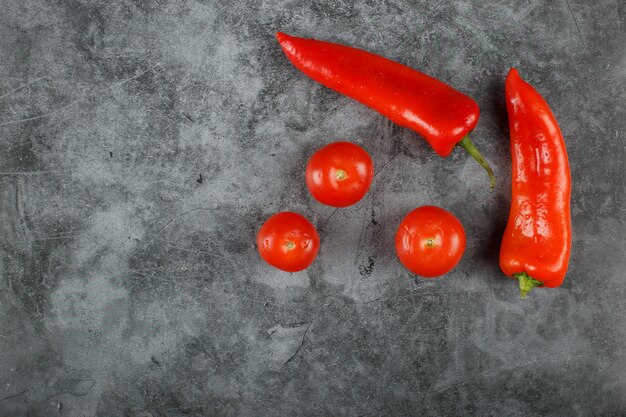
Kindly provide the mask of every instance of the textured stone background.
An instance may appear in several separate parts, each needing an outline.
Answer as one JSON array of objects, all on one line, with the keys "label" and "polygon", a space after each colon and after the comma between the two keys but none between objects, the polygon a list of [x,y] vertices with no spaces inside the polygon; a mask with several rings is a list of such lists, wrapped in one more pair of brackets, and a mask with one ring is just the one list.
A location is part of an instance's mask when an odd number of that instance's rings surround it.
[{"label": "textured stone background", "polygon": [[[626,2],[613,0],[471,2],[351,1],[153,1],[0,0],[0,416],[455,416],[626,416],[626,282],[626,164]],[[526,301],[519,300],[516,285],[503,277],[498,266],[499,242],[508,213],[510,170],[507,122],[502,83],[510,66],[515,66],[549,101],[566,137],[574,182],[572,201],[574,236],[570,274],[561,289],[535,291]],[[500,179],[496,191],[490,191],[485,173],[461,150],[442,161],[417,135],[306,78],[287,62],[273,37],[276,30],[359,46],[430,73],[476,98],[483,112],[473,137]],[[466,226],[469,247],[458,268],[440,280],[415,279],[397,263],[392,244],[397,223],[413,206],[438,204],[454,212]],[[356,206],[335,212],[315,202],[305,190],[302,167],[315,149],[338,139],[358,142],[373,155],[378,173],[368,196]],[[253,243],[257,227],[272,213],[288,209],[301,212],[317,224],[323,244],[318,259],[308,271],[289,275],[261,263]]]}]

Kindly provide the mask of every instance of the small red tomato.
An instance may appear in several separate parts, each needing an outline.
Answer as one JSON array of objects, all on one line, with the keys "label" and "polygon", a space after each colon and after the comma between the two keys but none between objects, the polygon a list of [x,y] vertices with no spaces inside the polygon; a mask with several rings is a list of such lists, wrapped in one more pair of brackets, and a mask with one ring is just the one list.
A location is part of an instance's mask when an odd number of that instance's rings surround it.
[{"label": "small red tomato", "polygon": [[424,206],[412,210],[400,223],[396,236],[396,249],[399,260],[407,269],[416,274],[425,277],[434,277],[442,275],[453,269],[459,262],[464,252],[466,245],[466,238],[463,226],[453,214],[441,208],[433,206]]},{"label": "small red tomato", "polygon": [[336,207],[345,207],[354,204],[363,198],[367,192],[372,182],[374,172],[372,160],[367,152],[358,145],[348,142],[334,142],[320,149],[310,158],[306,168],[306,183],[309,190],[315,199],[321,203]]},{"label": "small red tomato", "polygon": [[296,272],[306,269],[315,259],[319,249],[319,236],[314,226],[302,215],[292,212],[280,212],[270,217],[263,225],[257,235],[257,245],[260,256],[270,265],[287,272]]}]

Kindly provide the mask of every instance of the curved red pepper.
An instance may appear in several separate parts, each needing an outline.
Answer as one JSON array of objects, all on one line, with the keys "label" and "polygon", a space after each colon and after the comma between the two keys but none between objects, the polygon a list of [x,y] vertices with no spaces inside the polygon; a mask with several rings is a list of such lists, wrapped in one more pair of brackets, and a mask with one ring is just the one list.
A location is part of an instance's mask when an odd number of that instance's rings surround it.
[{"label": "curved red pepper", "polygon": [[500,267],[507,276],[518,279],[522,298],[535,286],[556,287],[561,285],[567,271],[571,247],[570,201],[571,179],[567,154],[562,135],[556,120],[547,103],[534,88],[521,79],[516,69],[511,69],[504,85],[509,119],[512,162],[512,199],[508,224],[505,231],[500,252]]},{"label": "curved red pepper", "polygon": [[479,117],[479,107],[474,100],[440,81],[406,66],[371,53],[351,47],[317,40],[294,37],[278,32],[276,36],[283,50],[294,66],[316,81],[379,112],[401,126],[408,127],[421,135],[440,156],[444,157],[450,154],[457,143],[465,148],[489,173],[493,188],[496,181],[490,167],[469,139],[468,134],[477,124]]}]

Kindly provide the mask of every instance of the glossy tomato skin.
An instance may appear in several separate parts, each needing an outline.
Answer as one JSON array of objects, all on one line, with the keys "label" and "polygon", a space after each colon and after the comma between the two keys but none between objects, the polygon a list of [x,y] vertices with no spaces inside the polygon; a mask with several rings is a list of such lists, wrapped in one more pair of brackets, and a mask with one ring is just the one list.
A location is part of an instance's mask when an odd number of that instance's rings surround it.
[{"label": "glossy tomato skin", "polygon": [[316,257],[318,252],[320,243],[318,234],[314,226],[303,216],[296,212],[279,212],[269,218],[260,229],[257,235],[257,245],[260,256],[270,265],[287,272],[296,272],[306,269]]},{"label": "glossy tomato skin", "polygon": [[374,171],[372,159],[364,149],[354,143],[346,142],[334,142],[318,150],[309,160],[306,170],[306,183],[309,190],[315,199],[324,204],[335,207],[345,207],[355,204],[365,196],[372,182]]},{"label": "glossy tomato skin", "polygon": [[437,277],[450,271],[458,264],[465,250],[466,244],[466,237],[463,226],[453,214],[441,208],[433,206],[422,206],[411,211],[400,223],[396,236],[396,250],[399,260],[407,269],[416,274],[425,277]]}]

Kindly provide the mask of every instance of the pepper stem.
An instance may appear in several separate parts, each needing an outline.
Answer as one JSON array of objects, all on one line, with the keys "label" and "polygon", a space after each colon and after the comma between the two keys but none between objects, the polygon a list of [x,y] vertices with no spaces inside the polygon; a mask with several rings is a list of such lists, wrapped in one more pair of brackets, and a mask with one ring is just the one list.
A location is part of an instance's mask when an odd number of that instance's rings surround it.
[{"label": "pepper stem", "polygon": [[533,278],[525,272],[521,272],[523,273],[518,273],[512,274],[514,278],[518,279],[520,291],[521,299],[525,299],[527,295],[534,287],[539,286],[543,286],[543,282],[537,280]]},{"label": "pepper stem", "polygon": [[466,150],[487,172],[490,178],[490,184],[491,188],[495,188],[495,176],[488,162],[484,158],[475,146],[471,141],[468,135],[461,139],[461,141],[457,144]]}]

